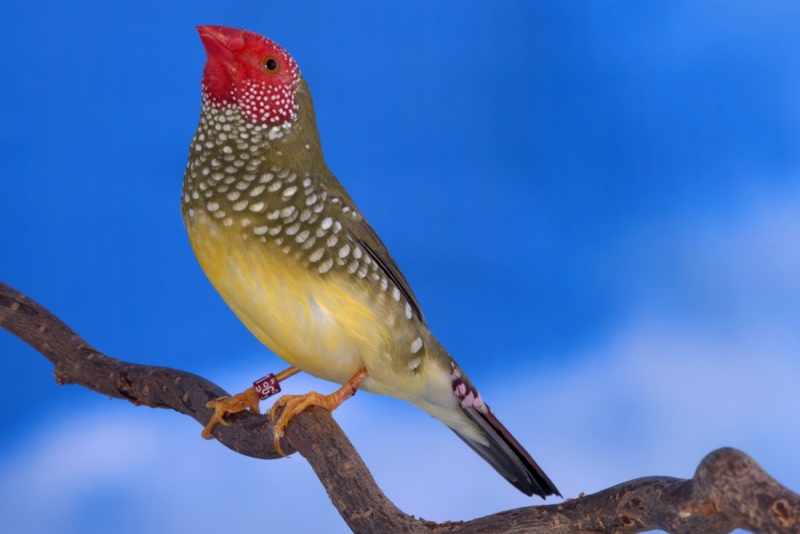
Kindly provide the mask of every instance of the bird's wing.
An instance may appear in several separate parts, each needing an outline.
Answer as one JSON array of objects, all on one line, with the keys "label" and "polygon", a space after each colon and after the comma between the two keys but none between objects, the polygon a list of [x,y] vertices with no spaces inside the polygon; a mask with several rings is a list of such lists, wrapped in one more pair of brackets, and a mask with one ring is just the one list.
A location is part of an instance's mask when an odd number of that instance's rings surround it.
[{"label": "bird's wing", "polygon": [[[356,244],[360,246],[367,255],[375,262],[398,289],[411,307],[413,312],[421,323],[427,324],[418,301],[409,284],[386,247],[371,226],[363,216],[359,214],[356,219],[346,216],[338,219],[343,228]],[[331,176],[323,178],[323,184],[327,185],[327,199],[330,203],[336,199],[341,203],[342,207],[347,206],[351,209],[355,209],[354,203],[335,178]]]},{"label": "bird's wing", "polygon": [[368,222],[361,217],[359,221],[350,221],[351,224],[343,224],[344,228],[354,240],[379,266],[399,290],[409,304],[421,323],[426,324],[421,308],[409,284],[385,246]]}]

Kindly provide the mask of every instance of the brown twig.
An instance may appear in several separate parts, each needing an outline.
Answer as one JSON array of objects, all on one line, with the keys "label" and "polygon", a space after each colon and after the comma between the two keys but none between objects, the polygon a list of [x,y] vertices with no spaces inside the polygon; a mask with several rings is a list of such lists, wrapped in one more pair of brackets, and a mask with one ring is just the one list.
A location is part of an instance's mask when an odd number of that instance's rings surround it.
[{"label": "brown twig", "polygon": [[[746,454],[730,448],[716,450],[703,459],[692,479],[686,480],[663,477],[650,477],[630,481],[590,495],[555,505],[535,506],[506,511],[466,522],[435,523],[413,518],[399,510],[384,495],[344,433],[326,411],[312,407],[294,418],[288,427],[283,448],[287,454],[298,452],[309,461],[339,513],[355,533],[423,532],[484,533],[634,533],[657,529],[673,533],[718,534],[741,528],[752,532],[800,533],[800,497],[777,482]],[[125,399],[137,405],[172,409],[190,416],[205,426],[214,411],[205,407],[207,401],[228,393],[204,378],[179,370],[126,363],[98,352],[42,306],[0,282],[0,325],[39,351],[53,363],[58,384],[77,384],[107,396]],[[280,457],[273,447],[271,421],[265,416],[246,412],[229,416],[230,427],[217,426],[212,434],[223,444],[236,452],[256,458],[271,459]]]}]

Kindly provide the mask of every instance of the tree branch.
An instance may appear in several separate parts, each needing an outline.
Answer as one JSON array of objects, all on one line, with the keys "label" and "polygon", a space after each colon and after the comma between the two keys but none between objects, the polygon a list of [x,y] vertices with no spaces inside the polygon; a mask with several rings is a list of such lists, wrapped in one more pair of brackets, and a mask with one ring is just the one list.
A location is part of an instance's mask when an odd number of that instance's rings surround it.
[{"label": "tree branch", "polygon": [[[717,449],[702,460],[693,478],[686,480],[664,477],[650,477],[633,480],[588,496],[553,505],[535,506],[506,511],[466,522],[433,523],[407,515],[394,506],[376,484],[365,464],[328,412],[313,407],[293,418],[287,429],[283,450],[288,454],[299,452],[311,465],[339,513],[355,533],[417,532],[490,533],[636,533],[659,528],[671,533],[719,534],[740,528],[754,532],[800,533],[800,497],[777,482],[746,454],[731,448]],[[105,395],[156,408],[169,408],[192,417],[204,426],[214,412],[204,406],[210,400],[228,393],[202,377],[175,369],[131,364],[106,356],[92,347],[46,309],[0,281],[0,325],[36,349],[53,363],[58,384],[77,384]],[[222,444],[239,453],[261,459],[279,458],[272,442],[272,424],[267,416],[245,412],[228,416],[229,426],[216,425],[213,434]]]}]

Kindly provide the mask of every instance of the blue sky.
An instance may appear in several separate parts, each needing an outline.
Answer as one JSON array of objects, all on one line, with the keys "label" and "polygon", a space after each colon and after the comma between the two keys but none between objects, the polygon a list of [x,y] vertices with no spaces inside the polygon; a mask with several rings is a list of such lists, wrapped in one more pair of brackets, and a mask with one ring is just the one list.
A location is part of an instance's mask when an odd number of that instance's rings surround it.
[{"label": "blue sky", "polygon": [[[800,7],[791,2],[558,2],[343,4],[320,2],[32,2],[3,4],[0,46],[0,278],[45,305],[102,352],[130,361],[175,367],[201,374],[234,392],[283,365],[248,333],[211,288],[192,255],[179,214],[179,194],[189,143],[197,122],[204,51],[193,27],[211,23],[248,28],[275,39],[293,55],[311,86],[327,162],[381,236],[413,286],[434,332],[469,374],[488,402],[568,497],[648,474],[689,477],[702,457],[717,446],[739,446],[791,488],[800,490],[800,470],[795,453],[800,437],[800,57]],[[124,529],[213,531],[271,523],[286,532],[345,529],[304,460],[265,462],[246,459],[199,437],[200,425],[172,413],[139,408],[73,387],[56,387],[49,362],[9,334],[0,331],[0,399],[7,408],[0,454],[0,531],[12,532],[101,532],[112,519]],[[388,495],[406,512],[434,520],[464,519],[537,502],[520,495],[437,421],[397,401],[364,394],[335,413]],[[285,389],[330,391],[333,386],[296,376]]]}]

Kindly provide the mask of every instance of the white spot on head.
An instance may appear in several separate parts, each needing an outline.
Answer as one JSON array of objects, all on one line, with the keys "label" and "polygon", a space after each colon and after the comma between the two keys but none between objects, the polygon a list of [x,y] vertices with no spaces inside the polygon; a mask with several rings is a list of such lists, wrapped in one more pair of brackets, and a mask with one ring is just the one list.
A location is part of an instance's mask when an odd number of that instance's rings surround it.
[{"label": "white spot on head", "polygon": [[421,348],[423,343],[420,337],[418,337],[412,342],[411,346],[411,350],[412,354],[416,354]]}]

